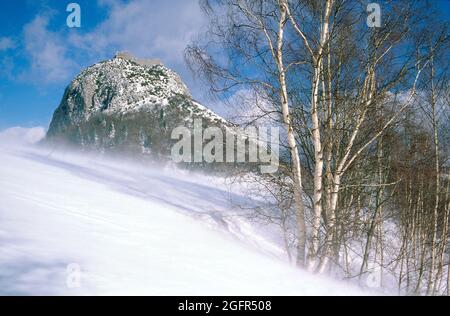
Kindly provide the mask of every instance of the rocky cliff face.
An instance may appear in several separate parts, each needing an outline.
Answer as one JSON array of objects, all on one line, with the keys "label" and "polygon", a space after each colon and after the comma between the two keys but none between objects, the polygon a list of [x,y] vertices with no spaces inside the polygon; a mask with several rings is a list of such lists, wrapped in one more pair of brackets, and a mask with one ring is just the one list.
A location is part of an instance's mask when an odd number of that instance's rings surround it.
[{"label": "rocky cliff face", "polygon": [[204,125],[225,128],[230,125],[220,117],[193,100],[187,88],[176,73],[158,63],[143,63],[138,60],[119,54],[115,58],[91,66],[76,77],[67,88],[60,104],[55,112],[46,137],[48,142],[61,142],[89,149],[104,151],[119,151],[131,154],[150,155],[154,157],[167,157],[170,153],[170,148],[173,143],[170,139],[171,131],[178,126],[192,127],[194,118],[201,118]]}]

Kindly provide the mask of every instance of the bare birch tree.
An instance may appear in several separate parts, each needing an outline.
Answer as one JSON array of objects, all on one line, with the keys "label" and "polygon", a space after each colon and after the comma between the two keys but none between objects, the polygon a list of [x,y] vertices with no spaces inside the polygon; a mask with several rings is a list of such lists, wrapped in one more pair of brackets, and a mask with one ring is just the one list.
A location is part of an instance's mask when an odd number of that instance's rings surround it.
[{"label": "bare birch tree", "polygon": [[[369,262],[378,265],[383,273],[387,271],[397,277],[399,292],[434,294],[442,292],[444,285],[444,272],[448,273],[449,243],[448,179],[442,180],[449,163],[445,152],[449,144],[445,143],[441,127],[442,106],[437,100],[448,94],[448,84],[438,80],[445,67],[436,65],[437,51],[446,51],[447,27],[436,20],[435,30],[442,28],[442,34],[434,37],[425,31],[433,16],[424,11],[430,4],[424,0],[414,2],[403,0],[383,3],[383,14],[381,27],[371,28],[366,24],[367,14],[365,4],[358,1],[338,0],[202,0],[202,6],[211,21],[207,37],[188,47],[186,56],[195,73],[208,81],[212,91],[223,100],[246,89],[264,99],[271,109],[265,108],[259,117],[273,117],[276,124],[284,127],[291,183],[272,181],[273,186],[291,186],[294,203],[296,228],[297,264],[315,272],[321,273],[334,267],[345,270],[349,278],[359,274],[361,280],[369,270]],[[422,105],[431,123],[431,133],[420,125],[421,114],[416,109]],[[356,268],[351,268],[351,251],[362,257]],[[397,234],[400,245],[396,248],[388,242]],[[425,90],[430,91],[426,103],[421,100]],[[356,241],[362,245],[361,249],[354,250]],[[396,232],[386,232],[394,224]],[[434,164],[430,170],[430,156]]]},{"label": "bare birch tree", "polygon": [[[201,72],[212,81],[220,81],[224,86],[213,86],[213,90],[219,91],[230,90],[236,87],[255,89],[264,95],[268,93],[273,96],[272,100],[280,114],[280,122],[285,128],[288,146],[291,157],[292,179],[294,186],[294,191],[297,226],[297,264],[302,267],[305,263],[306,235],[306,229],[303,199],[302,172],[300,157],[292,121],[286,76],[288,70],[292,65],[285,61],[285,28],[287,20],[287,7],[283,0],[276,1],[248,0],[227,0],[214,3],[210,1],[203,1],[202,6],[211,17],[218,13],[213,11],[216,4],[225,5],[226,16],[223,22],[213,17],[212,32],[221,39],[223,47],[235,54],[233,62],[245,62],[258,72],[254,76],[248,75],[248,69],[237,66],[232,69],[219,66],[212,56],[207,55],[205,47],[192,46],[187,49],[187,57],[191,65],[200,66],[197,70]],[[245,44],[241,41],[245,39]]]}]

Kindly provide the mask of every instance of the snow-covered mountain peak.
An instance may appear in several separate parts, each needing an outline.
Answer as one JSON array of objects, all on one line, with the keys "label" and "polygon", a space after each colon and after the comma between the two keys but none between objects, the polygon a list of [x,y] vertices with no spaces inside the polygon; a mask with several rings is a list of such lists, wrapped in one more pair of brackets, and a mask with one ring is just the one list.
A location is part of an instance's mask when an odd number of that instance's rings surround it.
[{"label": "snow-covered mountain peak", "polygon": [[98,150],[102,152],[111,150],[125,152],[129,154],[150,153],[159,156],[167,156],[171,138],[171,131],[178,126],[192,126],[194,118],[202,118],[206,126],[226,127],[230,124],[219,116],[194,100],[179,75],[162,64],[157,60],[139,59],[126,53],[118,53],[112,59],[100,62],[82,71],[70,84],[66,89],[60,105],[55,112],[47,134],[47,141],[59,140],[80,147]]},{"label": "snow-covered mountain peak", "polygon": [[88,119],[91,115],[101,112],[112,113],[125,113],[135,111],[147,107],[151,107],[157,104],[165,105],[170,98],[180,94],[191,98],[190,92],[177,73],[171,70],[160,63],[130,58],[117,54],[113,59],[101,62],[94,65],[81,72],[71,83],[66,92],[68,103],[75,108],[79,103],[81,96],[84,107],[83,111],[84,117]]}]

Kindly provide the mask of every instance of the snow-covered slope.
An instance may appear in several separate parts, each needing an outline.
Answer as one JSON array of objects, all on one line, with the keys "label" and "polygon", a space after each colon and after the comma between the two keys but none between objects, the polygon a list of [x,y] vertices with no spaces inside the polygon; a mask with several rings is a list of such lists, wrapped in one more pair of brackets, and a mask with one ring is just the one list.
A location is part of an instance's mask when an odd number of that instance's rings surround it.
[{"label": "snow-covered slope", "polygon": [[101,295],[109,294],[166,295],[351,295],[367,294],[350,285],[339,283],[297,270],[258,247],[242,241],[223,227],[227,224],[221,217],[230,208],[229,201],[230,193],[242,198],[238,193],[231,193],[216,180],[209,185],[206,177],[189,175],[180,172],[106,161],[99,158],[60,153],[30,147],[6,145],[0,141],[0,294]]}]

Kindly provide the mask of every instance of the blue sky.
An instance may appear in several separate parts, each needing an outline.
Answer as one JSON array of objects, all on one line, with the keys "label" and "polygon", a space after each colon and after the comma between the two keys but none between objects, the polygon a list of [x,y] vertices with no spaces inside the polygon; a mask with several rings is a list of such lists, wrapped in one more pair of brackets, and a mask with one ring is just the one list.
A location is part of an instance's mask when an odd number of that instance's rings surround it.
[{"label": "blue sky", "polygon": [[[55,0],[29,1],[0,1],[0,129],[16,126],[48,126],[54,109],[58,106],[65,88],[74,76],[89,65],[112,57],[116,51],[127,50],[140,57],[158,58],[181,75],[195,95],[201,94],[202,89],[194,82],[190,73],[184,64],[183,51],[185,47],[191,40],[196,38],[205,25],[205,20],[196,0],[138,0],[134,1],[114,0],[81,0],[75,1]],[[70,2],[77,2],[81,8],[81,28],[69,28],[66,24],[67,15],[66,8]]]},{"label": "blue sky", "polygon": [[[183,53],[185,46],[200,35],[206,26],[206,20],[199,7],[198,0],[24,0],[0,1],[0,130],[16,126],[28,127],[37,126],[47,127],[54,111],[61,100],[65,87],[70,83],[71,79],[83,69],[99,61],[111,58],[117,51],[126,50],[139,57],[157,58],[180,74],[191,90],[194,97],[208,105],[214,104],[206,96],[206,89],[194,80],[184,63]],[[66,8],[70,2],[77,2],[81,7],[81,28],[69,28],[66,24],[67,15]],[[450,12],[450,0],[431,0],[439,2],[443,12]]]}]

